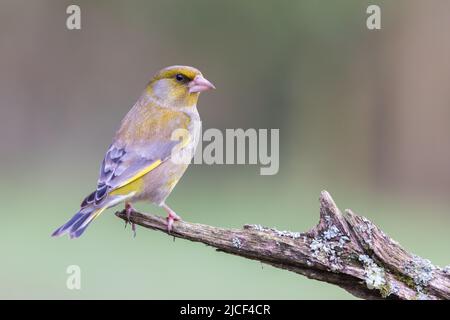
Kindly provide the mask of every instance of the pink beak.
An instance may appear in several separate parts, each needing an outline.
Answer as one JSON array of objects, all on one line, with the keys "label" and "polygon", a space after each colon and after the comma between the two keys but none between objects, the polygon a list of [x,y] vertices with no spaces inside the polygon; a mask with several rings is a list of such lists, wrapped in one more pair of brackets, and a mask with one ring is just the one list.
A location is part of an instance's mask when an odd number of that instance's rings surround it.
[{"label": "pink beak", "polygon": [[188,83],[189,91],[189,93],[194,93],[201,92],[212,89],[215,89],[215,87],[212,83],[202,76],[201,75],[197,75],[193,80]]}]

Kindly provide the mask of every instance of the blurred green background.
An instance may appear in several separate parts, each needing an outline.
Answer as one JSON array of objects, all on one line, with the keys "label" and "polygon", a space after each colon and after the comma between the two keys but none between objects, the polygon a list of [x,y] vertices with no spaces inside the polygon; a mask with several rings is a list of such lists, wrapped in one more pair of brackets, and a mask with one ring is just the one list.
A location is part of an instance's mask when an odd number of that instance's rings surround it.
[{"label": "blurred green background", "polygon": [[[110,209],[78,240],[50,238],[50,233],[75,213],[82,198],[94,188],[101,160],[122,117],[134,103],[152,74],[164,66],[176,64],[196,65],[218,88],[201,96],[199,106],[204,128],[280,128],[280,172],[273,176],[259,176],[259,166],[231,165],[192,165],[167,201],[185,220],[226,227],[240,227],[247,222],[304,232],[318,221],[318,195],[323,188],[329,190],[342,210],[348,207],[374,221],[409,250],[440,265],[449,264],[450,224],[450,74],[449,1],[398,0],[394,1],[324,0],[274,1],[251,0],[211,1],[203,0],[113,1],[0,0],[0,137],[1,165],[0,298],[90,298],[161,299],[180,298],[353,299],[345,290],[254,262],[216,252],[204,246],[138,228],[136,239]],[[82,8],[82,30],[69,32],[65,26],[67,5],[74,3]],[[378,4],[382,7],[382,30],[370,32],[366,27],[367,5]],[[66,267],[73,264],[81,266],[82,290],[66,289]],[[164,214],[149,204],[137,204],[140,210]]]}]

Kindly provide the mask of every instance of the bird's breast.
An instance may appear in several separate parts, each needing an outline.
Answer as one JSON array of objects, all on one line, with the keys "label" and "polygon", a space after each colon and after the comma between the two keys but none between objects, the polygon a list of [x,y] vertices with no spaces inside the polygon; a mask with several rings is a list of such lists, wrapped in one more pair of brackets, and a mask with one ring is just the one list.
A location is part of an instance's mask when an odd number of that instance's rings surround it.
[{"label": "bird's breast", "polygon": [[191,126],[194,130],[195,126],[192,123],[195,118],[200,118],[195,116],[195,112],[185,112],[181,110],[162,107],[155,105],[148,105],[144,106],[138,105],[131,109],[122,122],[122,124],[117,134],[117,138],[127,143],[139,141],[156,141],[167,141],[171,140],[175,131],[181,129],[191,131]]}]

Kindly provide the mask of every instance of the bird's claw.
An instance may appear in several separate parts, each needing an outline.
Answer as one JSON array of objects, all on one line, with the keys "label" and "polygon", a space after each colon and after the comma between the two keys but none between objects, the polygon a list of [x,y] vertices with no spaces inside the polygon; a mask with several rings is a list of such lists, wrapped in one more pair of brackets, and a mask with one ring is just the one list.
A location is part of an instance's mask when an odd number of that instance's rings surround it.
[{"label": "bird's claw", "polygon": [[126,203],[125,206],[126,215],[127,219],[125,222],[125,230],[129,222],[131,225],[131,227],[133,234],[134,239],[136,236],[136,227],[135,223],[134,223],[130,221],[131,213],[136,210],[134,208],[130,203]]},{"label": "bird's claw", "polygon": [[168,211],[168,216],[166,217],[167,223],[167,229],[169,233],[171,232],[174,221],[180,221],[181,219],[177,214],[172,211],[170,211],[169,213]]}]

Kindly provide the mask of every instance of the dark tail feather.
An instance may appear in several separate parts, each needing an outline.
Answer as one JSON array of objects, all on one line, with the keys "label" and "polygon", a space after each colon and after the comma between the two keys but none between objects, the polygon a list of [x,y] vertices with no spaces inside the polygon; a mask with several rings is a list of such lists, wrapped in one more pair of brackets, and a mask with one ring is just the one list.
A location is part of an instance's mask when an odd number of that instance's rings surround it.
[{"label": "dark tail feather", "polygon": [[61,236],[65,234],[68,233],[71,238],[78,238],[85,230],[88,226],[104,209],[102,208],[85,207],[77,213],[66,223],[52,233],[52,237]]}]

